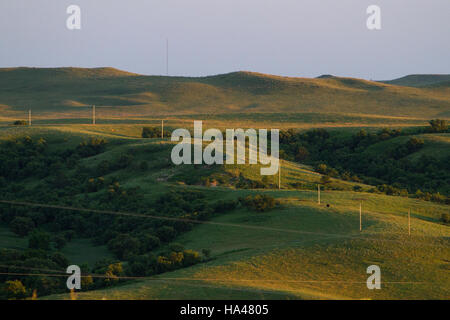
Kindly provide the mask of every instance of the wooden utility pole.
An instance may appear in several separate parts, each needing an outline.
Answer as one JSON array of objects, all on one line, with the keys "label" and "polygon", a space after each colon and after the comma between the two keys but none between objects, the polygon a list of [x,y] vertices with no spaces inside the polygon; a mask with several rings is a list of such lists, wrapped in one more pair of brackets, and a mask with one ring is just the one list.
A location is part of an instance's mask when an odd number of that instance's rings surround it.
[{"label": "wooden utility pole", "polygon": [[408,214],[408,231],[410,237],[411,234],[411,223],[410,216],[411,210],[409,207]]},{"label": "wooden utility pole", "polygon": [[362,231],[362,201],[360,201],[359,217],[360,219],[360,231]]},{"label": "wooden utility pole", "polygon": [[28,116],[28,125],[31,126],[32,125],[31,110],[32,109],[29,109]]},{"label": "wooden utility pole", "polygon": [[96,116],[95,109],[95,105],[93,105],[92,114],[92,122],[93,120],[92,124],[95,125],[96,123]]},{"label": "wooden utility pole", "polygon": [[164,120],[161,120],[161,137],[163,140],[164,136]]},{"label": "wooden utility pole", "polygon": [[318,204],[320,205],[321,204],[320,191],[320,184],[318,184]]}]

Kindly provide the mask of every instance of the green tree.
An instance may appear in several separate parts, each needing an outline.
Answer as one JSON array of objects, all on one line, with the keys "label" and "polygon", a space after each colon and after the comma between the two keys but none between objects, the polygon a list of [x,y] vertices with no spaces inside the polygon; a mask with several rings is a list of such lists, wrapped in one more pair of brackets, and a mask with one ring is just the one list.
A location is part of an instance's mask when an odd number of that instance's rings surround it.
[{"label": "green tree", "polygon": [[6,281],[6,291],[8,298],[22,299],[26,297],[27,293],[27,291],[25,287],[20,280],[15,280],[11,281]]},{"label": "green tree", "polygon": [[446,120],[436,119],[429,121],[430,125],[430,131],[433,132],[444,132],[448,130],[448,126]]},{"label": "green tree", "polygon": [[323,175],[321,178],[321,184],[326,185],[330,183],[331,183],[331,178],[327,175]]},{"label": "green tree", "polygon": [[309,155],[310,155],[308,150],[305,147],[301,146],[300,146],[297,151],[296,155],[295,156],[296,161],[303,161],[307,159],[308,159]]},{"label": "green tree", "polygon": [[17,217],[12,220],[10,224],[10,228],[13,232],[22,237],[23,237],[29,234],[35,227],[35,225],[32,219],[27,217]]},{"label": "green tree", "polygon": [[33,249],[50,250],[50,246],[51,238],[49,233],[38,231],[34,231],[30,234],[29,241],[29,248]]}]

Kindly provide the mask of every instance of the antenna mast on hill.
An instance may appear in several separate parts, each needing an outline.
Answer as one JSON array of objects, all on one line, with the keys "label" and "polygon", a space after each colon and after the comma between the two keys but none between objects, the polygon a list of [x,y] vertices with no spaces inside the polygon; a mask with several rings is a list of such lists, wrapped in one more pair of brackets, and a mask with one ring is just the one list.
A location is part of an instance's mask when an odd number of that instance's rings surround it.
[{"label": "antenna mast on hill", "polygon": [[169,76],[169,40],[170,39],[166,38],[166,75]]}]

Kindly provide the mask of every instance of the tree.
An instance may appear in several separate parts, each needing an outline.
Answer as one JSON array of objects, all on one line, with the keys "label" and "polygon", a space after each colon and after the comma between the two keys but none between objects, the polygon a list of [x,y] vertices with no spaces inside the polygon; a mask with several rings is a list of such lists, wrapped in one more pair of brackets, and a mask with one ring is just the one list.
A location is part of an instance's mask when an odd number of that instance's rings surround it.
[{"label": "tree", "polygon": [[142,171],[147,171],[149,167],[149,165],[147,161],[142,161],[139,166],[139,169]]},{"label": "tree", "polygon": [[59,250],[60,250],[66,245],[67,241],[65,237],[61,234],[57,235],[56,235],[54,239],[55,245],[55,247]]},{"label": "tree", "polygon": [[413,138],[410,138],[406,145],[406,149],[407,148],[409,153],[412,153],[420,149],[424,144],[424,140],[421,139],[416,137],[411,137]]},{"label": "tree", "polygon": [[27,217],[16,217],[11,221],[10,228],[13,232],[22,237],[23,237],[29,234],[35,227],[35,225],[32,219]]},{"label": "tree", "polygon": [[199,252],[192,250],[186,250],[184,251],[183,252],[184,258],[183,262],[184,266],[188,266],[193,265],[200,262],[201,261],[201,257],[199,253]]},{"label": "tree", "polygon": [[11,298],[21,299],[26,297],[27,291],[25,287],[20,280],[16,280],[12,281],[6,281],[6,292],[8,297]]},{"label": "tree", "polygon": [[241,203],[248,208],[259,212],[263,212],[268,211],[272,209],[280,203],[274,198],[270,196],[265,194],[261,195],[262,194],[258,194],[254,196],[246,196],[248,197],[239,199]]},{"label": "tree", "polygon": [[114,263],[116,264],[111,264],[109,265],[105,274],[106,277],[105,282],[108,283],[116,282],[120,279],[119,278],[123,273],[123,268],[121,263]]},{"label": "tree", "polygon": [[436,119],[429,121],[430,125],[430,131],[433,132],[444,132],[448,130],[448,126],[446,122],[446,120]]},{"label": "tree", "polygon": [[141,253],[145,253],[150,251],[156,248],[160,245],[160,240],[158,237],[148,234],[144,234],[139,237],[140,247],[140,251]]},{"label": "tree", "polygon": [[297,151],[295,158],[298,162],[306,160],[309,156],[309,152],[305,147],[301,146],[300,146]]},{"label": "tree", "polygon": [[449,224],[450,222],[450,214],[446,213],[443,213],[441,217],[441,219],[444,223]]},{"label": "tree", "polygon": [[204,257],[208,259],[211,255],[211,250],[206,248],[204,248],[203,250],[202,248],[202,253]]},{"label": "tree", "polygon": [[34,249],[49,250],[50,248],[51,237],[48,233],[39,231],[35,231],[30,234],[29,241],[29,248]]},{"label": "tree", "polygon": [[321,178],[321,184],[326,185],[330,183],[331,183],[331,178],[329,176],[325,175],[324,174]]},{"label": "tree", "polygon": [[139,241],[135,238],[127,234],[121,234],[108,242],[108,249],[112,251],[119,259],[127,259],[133,255],[138,253],[139,249]]},{"label": "tree", "polygon": [[322,163],[322,164],[317,165],[316,170],[318,172],[322,174],[326,174],[328,170],[328,169],[327,165]]},{"label": "tree", "polygon": [[182,252],[184,250],[184,246],[182,244],[178,243],[172,243],[169,245],[169,249],[172,251],[177,252]]},{"label": "tree", "polygon": [[160,138],[161,136],[161,129],[156,127],[143,127],[142,134],[142,138]]},{"label": "tree", "polygon": [[51,256],[51,260],[57,264],[59,266],[66,269],[69,264],[69,260],[62,254],[58,252],[56,252]]},{"label": "tree", "polygon": [[157,230],[157,234],[160,239],[165,242],[168,242],[175,238],[177,233],[176,232],[174,228],[169,226],[163,226]]}]

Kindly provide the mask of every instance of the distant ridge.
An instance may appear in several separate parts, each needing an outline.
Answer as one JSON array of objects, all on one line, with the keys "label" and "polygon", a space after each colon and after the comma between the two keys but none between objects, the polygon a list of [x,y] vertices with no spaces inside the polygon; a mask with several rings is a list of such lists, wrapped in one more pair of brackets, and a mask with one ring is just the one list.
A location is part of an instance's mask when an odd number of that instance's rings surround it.
[{"label": "distant ridge", "polygon": [[446,84],[450,83],[450,74],[414,74],[392,80],[384,81],[380,81],[380,82],[388,84],[403,86],[418,87],[432,86]]},{"label": "distant ridge", "polygon": [[[36,111],[71,111],[92,105],[108,107],[119,107],[126,111],[143,110],[148,114],[276,113],[303,113],[308,112],[365,114],[386,116],[419,117],[426,118],[450,115],[450,82],[444,82],[449,76],[443,75],[433,76],[410,76],[387,82],[370,81],[362,79],[326,75],[316,78],[285,77],[246,71],[241,71],[203,77],[174,77],[141,75],[112,68],[22,68],[0,69],[0,104],[12,110],[26,110],[31,107]],[[428,86],[405,87],[405,79],[416,84],[424,82]],[[395,83],[402,83],[401,87]]]},{"label": "distant ridge", "polygon": [[334,78],[335,76],[328,74],[323,74],[325,75],[318,76],[317,79],[323,79]]}]

